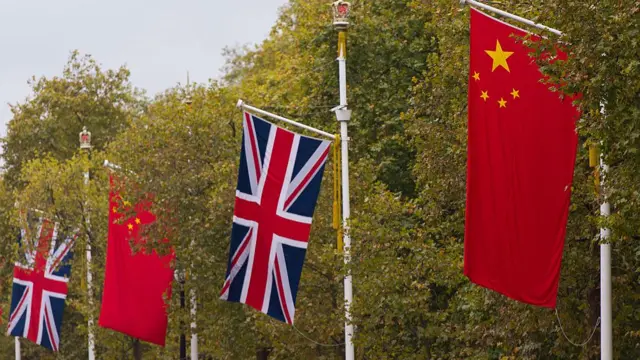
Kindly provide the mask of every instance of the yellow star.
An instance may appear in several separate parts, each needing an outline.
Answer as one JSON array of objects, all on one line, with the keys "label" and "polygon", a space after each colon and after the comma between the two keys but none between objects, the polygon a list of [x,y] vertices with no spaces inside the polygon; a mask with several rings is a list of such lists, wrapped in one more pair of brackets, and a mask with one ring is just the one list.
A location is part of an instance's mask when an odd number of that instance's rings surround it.
[{"label": "yellow star", "polygon": [[114,213],[117,213],[117,207],[114,206],[112,209],[113,214]]},{"label": "yellow star", "polygon": [[513,89],[514,90],[510,93],[513,97],[515,99],[519,97],[520,97],[519,92],[519,90]]},{"label": "yellow star", "polygon": [[127,207],[131,206],[131,203],[129,201],[125,201],[124,200],[123,205]]},{"label": "yellow star", "polygon": [[506,105],[507,101],[502,98],[497,102],[499,103],[499,107],[502,108],[506,108]]},{"label": "yellow star", "polygon": [[127,226],[130,231],[133,230],[133,224],[128,224]]},{"label": "yellow star", "polygon": [[488,91],[481,91],[482,94],[479,96],[485,101],[485,103],[488,98],[489,98]]},{"label": "yellow star", "polygon": [[498,40],[496,42],[496,47],[495,51],[487,50],[484,51],[493,59],[492,68],[492,72],[499,66],[501,66],[509,72],[510,70],[508,65],[507,60],[514,52],[503,51],[501,46]]},{"label": "yellow star", "polygon": [[136,218],[135,221],[136,224],[140,224],[141,222],[142,221],[138,218]]},{"label": "yellow star", "polygon": [[472,77],[477,81],[481,80],[480,79],[480,75],[479,73],[474,71],[474,73]]}]

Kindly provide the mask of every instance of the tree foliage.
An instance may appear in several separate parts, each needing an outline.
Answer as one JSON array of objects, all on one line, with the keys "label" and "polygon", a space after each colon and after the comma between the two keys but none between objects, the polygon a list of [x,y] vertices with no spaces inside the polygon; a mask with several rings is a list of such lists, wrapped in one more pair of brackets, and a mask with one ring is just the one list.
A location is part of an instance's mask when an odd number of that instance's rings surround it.
[{"label": "tree foliage", "polygon": [[3,140],[3,156],[6,172],[5,176],[13,185],[17,181],[21,167],[30,160],[50,155],[57,159],[65,159],[71,157],[78,147],[78,134],[85,125],[92,131],[94,148],[101,149],[119,134],[126,126],[128,119],[142,110],[139,93],[129,83],[129,72],[125,67],[115,70],[104,70],[90,55],[82,56],[75,50],[70,56],[61,76],[48,79],[44,77],[38,79],[34,77],[29,80],[32,92],[31,96],[23,102],[11,106],[13,117],[8,125],[7,135]]},{"label": "tree foliage", "polygon": [[[248,359],[265,350],[275,359],[341,359],[344,351],[343,275],[350,270],[354,278],[353,318],[357,359],[596,359],[599,352],[599,331],[585,347],[574,347],[563,337],[555,312],[519,303],[470,283],[462,274],[466,170],[468,48],[468,9],[450,1],[392,0],[354,1],[348,48],[349,107],[354,110],[350,130],[351,227],[353,263],[347,268],[336,246],[332,218],[332,164],[326,169],[297,300],[296,327],[287,326],[245,306],[218,301],[227,261],[241,136],[241,116],[235,106],[237,99],[331,132],[338,132],[338,125],[330,109],[338,103],[336,36],[326,1],[289,0],[267,39],[257,46],[226,50],[225,76],[219,81],[171,88],[148,100],[130,85],[126,68],[104,71],[93,59],[73,53],[60,78],[32,80],[32,97],[12,108],[14,115],[3,143],[5,168],[0,187],[0,295],[6,305],[10,297],[11,265],[17,253],[14,234],[18,209],[39,208],[66,226],[81,229],[73,267],[59,359],[82,358],[86,352],[87,318],[98,316],[104,268],[109,170],[100,165],[106,159],[121,166],[115,175],[127,178],[133,186],[120,190],[133,199],[152,192],[159,225],[145,229],[153,239],[168,238],[178,257],[174,267],[187,273],[183,284],[174,281],[166,348],[142,345],[143,358],[176,359],[180,332],[189,334],[189,324],[196,320],[201,354],[212,359]],[[504,9],[563,30],[561,39],[549,33],[531,46],[537,51],[553,51],[561,40],[569,60],[539,64],[552,82],[563,79],[567,91],[580,93],[579,147],[562,268],[557,313],[568,335],[576,342],[589,338],[599,316],[599,227],[612,228],[613,265],[614,347],[617,359],[640,359],[640,214],[640,152],[640,43],[640,9],[635,2],[604,1],[588,2],[534,0],[509,2]],[[104,359],[132,358],[134,343],[130,337],[97,328],[97,353]],[[598,173],[588,166],[588,147],[599,143],[609,170],[602,188],[593,185]],[[87,298],[83,250],[88,240],[93,252],[94,297]],[[95,148],[90,155],[77,151],[77,134],[85,124],[93,134]],[[25,358],[54,358],[51,354],[23,341]],[[0,336],[0,356],[11,357],[13,339]],[[599,217],[599,207],[605,196],[612,203],[612,217]],[[199,311],[194,319],[189,312],[189,298],[195,292]],[[180,291],[186,293],[187,309],[180,309]],[[89,185],[83,184],[83,172],[91,172]],[[158,251],[167,251],[166,243],[153,244]]]}]

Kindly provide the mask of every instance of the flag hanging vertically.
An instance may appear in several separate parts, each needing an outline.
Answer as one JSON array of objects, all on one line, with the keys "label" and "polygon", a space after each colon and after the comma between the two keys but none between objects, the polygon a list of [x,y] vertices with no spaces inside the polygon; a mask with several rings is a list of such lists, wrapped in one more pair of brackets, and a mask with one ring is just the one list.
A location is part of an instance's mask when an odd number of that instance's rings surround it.
[{"label": "flag hanging vertically", "polygon": [[77,233],[68,237],[59,234],[59,225],[46,219],[40,218],[37,223],[35,237],[31,236],[30,227],[27,220],[26,228],[21,230],[19,240],[22,255],[14,268],[14,273],[10,314],[8,325],[8,335],[26,338],[35,343],[54,351],[59,351],[60,345],[60,333],[66,297],[68,292],[68,281],[71,269],[70,261],[72,254],[71,250],[74,244]]},{"label": "flag hanging vertically", "polygon": [[551,91],[548,85],[541,83],[542,75],[529,50],[517,38],[527,34],[523,31],[473,9],[471,15],[469,88],[468,93],[468,156],[464,272],[473,282],[523,302],[545,307],[555,307],[569,206],[577,144],[576,121],[579,115],[570,98]]},{"label": "flag hanging vertically", "polygon": [[[157,345],[165,346],[168,319],[165,299],[171,298],[171,285],[173,278],[171,263],[174,257],[173,252],[160,257],[154,249],[150,255],[140,250],[134,253],[131,245],[142,245],[145,241],[141,233],[141,227],[155,222],[156,218],[149,210],[150,202],[145,201],[132,205],[125,201],[118,207],[118,196],[113,185],[115,180],[112,176],[111,180],[112,188],[109,195],[109,216],[106,266],[99,325]],[[129,218],[123,214],[133,212]]]},{"label": "flag hanging vertically", "polygon": [[224,284],[221,293],[221,300],[244,303],[266,314],[286,323],[293,324],[295,312],[295,302],[310,232],[313,215],[320,189],[325,164],[328,157],[330,142],[300,135],[278,127],[248,113],[244,113],[243,126],[243,135],[228,266]]}]

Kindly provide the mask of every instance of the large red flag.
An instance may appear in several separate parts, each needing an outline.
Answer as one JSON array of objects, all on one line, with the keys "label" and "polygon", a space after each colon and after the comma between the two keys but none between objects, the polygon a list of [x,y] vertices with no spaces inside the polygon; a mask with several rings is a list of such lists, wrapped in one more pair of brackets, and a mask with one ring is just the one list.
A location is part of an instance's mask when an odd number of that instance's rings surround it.
[{"label": "large red flag", "polygon": [[[164,346],[167,328],[167,306],[165,300],[171,297],[171,284],[173,277],[173,271],[170,266],[174,254],[160,256],[154,251],[150,254],[143,252],[133,253],[131,243],[140,245],[143,240],[140,234],[140,227],[155,222],[155,217],[142,202],[134,205],[134,215],[128,218],[123,215],[124,209],[118,208],[117,195],[112,188],[109,197],[109,217],[106,268],[101,310],[99,320],[100,325],[148,342]],[[132,206],[124,201],[123,207]]]},{"label": "large red flag", "polygon": [[523,302],[545,307],[555,308],[577,145],[576,121],[579,115],[570,97],[561,98],[559,93],[550,91],[549,86],[540,82],[542,75],[531,57],[532,52],[519,41],[526,32],[472,9],[471,14],[468,138],[467,192],[464,272],[473,282]]}]

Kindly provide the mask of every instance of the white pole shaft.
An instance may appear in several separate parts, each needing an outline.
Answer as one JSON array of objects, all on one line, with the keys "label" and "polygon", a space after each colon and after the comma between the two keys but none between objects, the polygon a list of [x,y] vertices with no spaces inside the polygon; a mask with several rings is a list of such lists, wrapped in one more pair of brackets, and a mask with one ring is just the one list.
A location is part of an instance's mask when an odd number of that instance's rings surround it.
[{"label": "white pole shaft", "polygon": [[335,136],[327,132],[321,130],[298,122],[263,110],[246,104],[241,100],[239,100],[237,106],[239,108],[243,110],[247,110],[256,113],[270,117],[287,123],[313,132],[321,135],[331,139],[335,139]]},{"label": "white pole shaft", "polygon": [[[190,290],[190,306],[191,304],[190,313],[191,320],[190,327],[191,331],[190,352],[191,360],[198,360],[198,346],[197,323],[196,319],[197,311],[197,296],[195,286],[195,282],[194,265],[195,264],[191,263],[191,274],[192,272],[191,280],[194,284]],[[191,239],[190,248],[194,252],[196,244],[195,240]]]},{"label": "white pole shaft", "polygon": [[[347,106],[347,95],[346,72],[346,59],[341,55],[337,60],[339,64],[339,70],[340,102],[340,106]],[[342,133],[342,127],[341,130]]]},{"label": "white pole shaft", "polygon": [[190,298],[191,306],[191,320],[192,318],[191,327],[191,344],[190,348],[191,356],[191,360],[198,360],[198,336],[196,332],[196,316],[197,310],[196,293],[195,289],[191,289],[190,294],[191,300]]},{"label": "white pole shaft", "polygon": [[535,22],[527,19],[504,11],[496,8],[474,0],[460,0],[461,5],[467,4],[490,11],[500,15],[522,23],[535,27],[542,30],[548,31],[557,35],[561,36],[564,34],[558,30]]},{"label": "white pole shaft", "polygon": [[[94,321],[92,312],[93,308],[93,299],[92,276],[91,269],[92,257],[91,246],[87,235],[86,252],[86,259],[87,271],[86,275],[87,283],[87,296],[89,304],[88,329],[88,360],[95,360],[95,342],[93,330],[94,325]],[[84,185],[88,187],[89,183],[89,171],[84,173]],[[87,214],[86,220],[88,229],[90,225],[89,215]]]},{"label": "white pole shaft", "polygon": [[[340,121],[341,133],[342,181],[342,210],[344,234],[343,236],[344,246],[344,262],[348,265],[351,261],[351,240],[349,231],[350,205],[350,197],[348,147],[348,121]],[[354,360],[355,356],[353,341],[354,330],[351,321],[352,319],[350,309],[353,299],[352,280],[352,276],[350,270],[344,279],[345,320],[345,360]],[[340,105],[346,108],[347,104],[346,60],[345,54],[341,54],[337,60],[339,65]]]},{"label": "white pole shaft", "polygon": [[13,340],[15,340],[15,359],[17,360],[21,360],[21,347],[20,342],[18,337],[17,337]]},{"label": "white pole shaft", "polygon": [[[613,360],[612,327],[612,314],[611,291],[612,287],[611,278],[611,244],[606,243],[610,237],[611,233],[610,229],[606,228],[602,228],[600,232],[601,240],[600,250],[601,284],[601,360]],[[601,191],[605,200],[601,205],[600,210],[602,216],[607,217],[610,215],[610,204],[606,199],[606,195],[604,187],[606,175],[608,171],[608,167],[601,158],[601,172],[602,178],[601,187]]]}]

